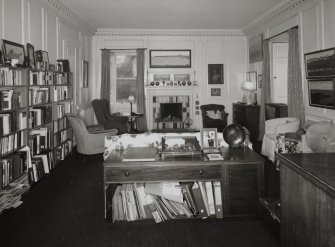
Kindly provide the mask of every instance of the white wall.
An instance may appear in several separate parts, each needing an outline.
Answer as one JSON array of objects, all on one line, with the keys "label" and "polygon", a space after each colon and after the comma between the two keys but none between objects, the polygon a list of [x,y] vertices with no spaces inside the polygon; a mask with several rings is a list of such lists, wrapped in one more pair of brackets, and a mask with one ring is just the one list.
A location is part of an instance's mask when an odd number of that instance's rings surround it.
[{"label": "white wall", "polygon": [[[92,91],[92,98],[100,98],[101,68],[101,49],[147,48],[146,53],[146,74],[165,72],[172,73],[190,73],[192,80],[196,80],[198,85],[195,90],[200,104],[216,103],[225,105],[229,116],[229,123],[232,119],[232,103],[242,100],[242,93],[240,89],[242,81],[245,80],[245,76],[247,65],[247,40],[243,33],[239,31],[222,31],[212,32],[209,34],[205,31],[193,31],[185,30],[181,31],[159,30],[150,31],[144,30],[122,30],[124,31],[116,30],[102,29],[97,32],[93,39],[93,55],[95,63],[93,74],[96,87]],[[191,49],[192,63],[192,69],[157,69],[149,68],[149,49]],[[224,85],[208,85],[207,72],[208,64],[224,64]],[[112,102],[113,106],[113,111],[129,112],[129,104]],[[221,88],[221,97],[211,97],[210,92],[211,87]],[[195,116],[194,127],[199,128],[202,126],[202,121],[201,114]]]},{"label": "white wall", "polygon": [[[335,110],[313,107],[309,107],[308,91],[307,80],[305,79],[304,56],[305,53],[333,47],[335,46],[335,14],[335,0],[310,0],[300,1],[296,0],[298,7],[294,7],[280,12],[278,11],[277,17],[267,21],[265,18],[257,23],[255,27],[249,27],[247,34],[248,38],[252,38],[255,34],[263,33],[266,38],[280,33],[292,27],[297,26],[299,27],[299,36],[301,47],[300,54],[302,73],[306,119],[316,120],[331,119],[335,120]],[[249,70],[257,70],[259,74],[262,71],[261,62],[249,64]]]},{"label": "white wall", "polygon": [[88,88],[81,88],[82,60],[88,60],[92,65],[91,56],[91,43],[93,31],[82,25],[76,16],[71,15],[71,12],[63,6],[51,5],[52,1],[34,0],[0,0],[1,25],[0,26],[0,38],[23,44],[30,43],[33,45],[35,50],[47,50],[50,64],[54,64],[57,59],[68,58],[71,60],[70,67],[74,80],[74,107],[78,110],[81,104],[89,100],[88,95]]}]

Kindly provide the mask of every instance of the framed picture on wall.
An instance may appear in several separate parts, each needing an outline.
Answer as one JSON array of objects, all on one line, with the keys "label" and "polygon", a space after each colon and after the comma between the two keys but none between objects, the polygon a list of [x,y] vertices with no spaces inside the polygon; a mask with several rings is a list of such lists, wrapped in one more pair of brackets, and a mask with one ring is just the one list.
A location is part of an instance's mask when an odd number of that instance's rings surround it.
[{"label": "framed picture on wall", "polygon": [[211,88],[211,96],[221,96],[221,88]]},{"label": "framed picture on wall", "polygon": [[262,50],[263,42],[263,36],[264,35],[260,34],[254,37],[249,40],[249,62],[252,63],[256,62],[264,60],[263,59],[263,54]]},{"label": "framed picture on wall", "polygon": [[191,68],[191,50],[150,50],[150,68]]},{"label": "framed picture on wall", "polygon": [[327,49],[314,52],[306,53],[305,56],[305,60],[306,78],[309,79],[315,78],[330,77],[335,77],[335,48],[329,48],[331,49]]},{"label": "framed picture on wall", "polygon": [[4,60],[9,59],[9,60],[14,59],[18,59],[18,61],[16,65],[20,66],[24,66],[25,53],[24,46],[24,45],[13,42],[7,40],[3,40],[3,52]]},{"label": "framed picture on wall", "polygon": [[88,67],[89,65],[87,61],[83,61],[82,78],[83,82],[82,86],[83,84],[83,88],[87,88],[88,86],[88,69],[89,69]]},{"label": "framed picture on wall", "polygon": [[224,84],[224,77],[223,68],[223,64],[208,64],[208,84]]}]

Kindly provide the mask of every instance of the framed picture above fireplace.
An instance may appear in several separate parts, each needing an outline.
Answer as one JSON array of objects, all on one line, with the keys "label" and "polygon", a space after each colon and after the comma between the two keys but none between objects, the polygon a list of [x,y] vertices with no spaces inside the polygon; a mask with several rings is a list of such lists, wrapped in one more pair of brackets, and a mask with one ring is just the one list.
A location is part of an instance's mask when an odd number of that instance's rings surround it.
[{"label": "framed picture above fireplace", "polygon": [[150,50],[150,68],[191,68],[191,50]]}]

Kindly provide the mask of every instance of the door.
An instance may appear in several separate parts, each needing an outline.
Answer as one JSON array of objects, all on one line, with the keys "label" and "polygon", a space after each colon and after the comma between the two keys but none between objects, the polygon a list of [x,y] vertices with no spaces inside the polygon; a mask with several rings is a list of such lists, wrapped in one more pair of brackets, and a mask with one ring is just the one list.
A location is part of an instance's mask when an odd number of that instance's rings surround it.
[{"label": "door", "polygon": [[287,75],[288,67],[288,43],[274,43],[272,44],[273,50],[272,48],[273,54],[272,52],[273,72],[272,70],[273,78],[273,88],[272,86],[273,103],[282,103],[287,104],[287,96],[288,98],[287,89],[287,81],[288,73]]}]

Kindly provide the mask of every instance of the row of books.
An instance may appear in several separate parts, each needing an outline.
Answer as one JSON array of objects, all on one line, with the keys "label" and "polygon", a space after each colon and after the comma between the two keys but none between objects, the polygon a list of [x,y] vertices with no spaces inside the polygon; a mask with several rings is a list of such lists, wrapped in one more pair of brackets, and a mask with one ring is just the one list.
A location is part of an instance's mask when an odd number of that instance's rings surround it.
[{"label": "row of books", "polygon": [[38,87],[40,88],[35,87],[34,88],[30,88],[28,93],[29,95],[29,105],[34,105],[38,104],[49,103],[50,101],[50,93],[49,88],[45,87]]},{"label": "row of books", "polygon": [[15,150],[25,145],[26,141],[26,135],[25,131],[21,131],[14,133],[14,134],[3,137],[0,138],[0,155],[4,155]]},{"label": "row of books", "polygon": [[70,113],[71,113],[72,108],[71,106],[71,102],[61,102],[63,103],[58,103],[58,104],[54,106],[54,111],[53,118],[56,119],[62,118],[65,117],[65,114]]},{"label": "row of books", "polygon": [[56,161],[57,165],[60,161],[62,161],[71,153],[72,149],[72,140],[69,140],[64,143],[56,148]]},{"label": "row of books", "polygon": [[50,129],[46,127],[41,127],[43,128],[40,128],[29,131],[28,144],[28,145],[30,148],[32,155],[40,154],[43,150],[48,149],[51,147],[51,133]]},{"label": "row of books", "polygon": [[52,121],[52,106],[41,106],[37,107],[34,107],[29,109],[29,119],[28,124],[29,128],[31,128],[42,125],[43,124],[48,123]]},{"label": "row of books", "polygon": [[69,99],[69,93],[68,86],[56,86],[54,87],[53,88],[53,102],[55,102]]},{"label": "row of books", "polygon": [[26,155],[24,152],[18,152],[14,154],[7,156],[3,159],[0,160],[0,190],[4,189],[6,187],[15,180],[17,179],[24,174],[27,170]]},{"label": "row of books", "polygon": [[[188,183],[165,182],[155,183],[141,183],[117,185],[113,194],[111,205],[112,209],[112,218],[113,222],[118,221],[133,221],[145,219],[154,219],[156,223],[171,219],[180,218],[196,217],[205,218],[210,217],[223,218],[223,212],[221,190],[221,185],[220,181],[197,181]],[[108,190],[113,187],[107,187]]]},{"label": "row of books", "polygon": [[26,112],[22,111],[23,112],[9,112],[0,114],[0,136],[6,135],[16,131],[22,130],[26,128],[27,126]]},{"label": "row of books", "polygon": [[69,129],[64,129],[60,131],[54,135],[54,146],[56,146],[65,141],[69,139],[72,139],[72,128],[67,128]]},{"label": "row of books", "polygon": [[53,129],[54,133],[56,133],[62,130],[68,128],[66,127],[70,127],[69,126],[67,118],[63,117],[58,119],[53,122]]},{"label": "row of books", "polygon": [[68,74],[66,73],[56,73],[49,71],[30,71],[29,78],[29,85],[63,85],[68,83]]},{"label": "row of books", "polygon": [[38,182],[49,174],[50,174],[50,171],[54,168],[55,164],[52,152],[52,150],[46,150],[48,149],[44,150],[40,154],[36,154],[32,156],[31,161],[31,165],[28,169],[28,177],[30,185],[33,185]]},{"label": "row of books", "polygon": [[25,84],[26,80],[26,71],[24,70],[16,69],[12,69],[8,67],[0,67],[0,86],[18,86],[27,85]]},{"label": "row of books", "polygon": [[22,97],[21,91],[9,89],[11,90],[0,90],[0,111],[3,111],[15,109],[19,108],[23,106]]}]

